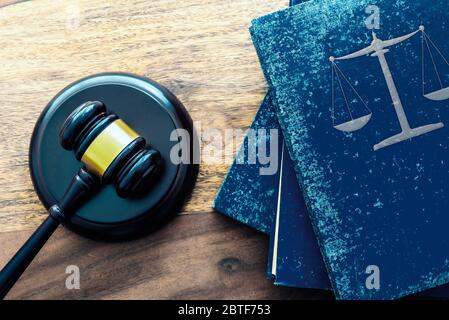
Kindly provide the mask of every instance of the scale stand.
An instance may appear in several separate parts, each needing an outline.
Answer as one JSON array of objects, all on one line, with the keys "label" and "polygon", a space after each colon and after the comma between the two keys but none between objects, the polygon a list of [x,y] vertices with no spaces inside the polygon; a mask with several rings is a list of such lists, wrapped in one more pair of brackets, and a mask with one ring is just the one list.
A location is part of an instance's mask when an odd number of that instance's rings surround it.
[{"label": "scale stand", "polygon": [[363,56],[369,54],[373,57],[377,57],[380,63],[392,100],[394,108],[398,118],[399,123],[401,127],[401,133],[388,138],[375,145],[374,146],[374,151],[396,144],[444,127],[442,122],[427,125],[415,128],[411,128],[406,115],[399,95],[389,67],[385,55],[389,51],[388,47],[398,44],[410,38],[419,32],[424,32],[424,26],[420,26],[418,30],[404,36],[384,41],[378,38],[374,32],[372,34],[373,40],[370,46],[348,55],[339,58],[331,57],[329,59],[333,64],[337,60],[345,60]]}]

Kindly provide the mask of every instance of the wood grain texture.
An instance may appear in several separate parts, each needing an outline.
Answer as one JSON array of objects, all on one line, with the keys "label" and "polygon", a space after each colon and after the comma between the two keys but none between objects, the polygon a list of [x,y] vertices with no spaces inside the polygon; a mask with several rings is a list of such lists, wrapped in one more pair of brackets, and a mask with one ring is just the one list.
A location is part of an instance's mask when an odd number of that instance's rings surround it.
[{"label": "wood grain texture", "polygon": [[[203,128],[248,128],[266,91],[265,83],[249,36],[248,27],[252,18],[286,7],[287,0],[223,0],[91,1],[28,1],[0,0],[0,242],[0,266],[4,265],[46,215],[33,190],[28,171],[28,144],[34,124],[43,108],[57,92],[73,81],[91,74],[113,71],[131,72],[154,79],[169,88],[183,102],[195,121],[201,121]],[[118,244],[103,244],[84,239],[61,228],[54,235],[11,293],[9,298],[57,298],[102,298],[280,298],[317,297],[314,292],[274,287],[265,277],[267,238],[211,212],[213,198],[229,167],[229,163],[202,164],[197,186],[182,215],[160,232],[138,241]],[[82,275],[82,290],[65,290],[65,267],[70,264],[79,265]]]},{"label": "wood grain texture", "polygon": [[3,7],[14,4],[16,4],[22,2],[29,1],[31,0],[0,0],[0,8]]},{"label": "wood grain texture", "polygon": [[[260,299],[297,298],[316,299],[324,294],[314,291],[275,287],[265,276],[263,271],[266,266],[266,240],[264,236],[219,215],[205,214],[180,215],[170,226],[151,236],[132,242],[108,244],[94,242],[77,236],[64,229],[60,228],[10,293],[8,298],[43,299],[150,299],[154,298],[169,299]],[[6,253],[1,256],[0,264],[6,263],[5,254],[12,254],[15,248],[28,236],[29,232],[3,234],[3,242],[8,244],[5,249]],[[69,290],[65,289],[66,267],[73,264],[80,268],[81,279],[79,290]]]}]

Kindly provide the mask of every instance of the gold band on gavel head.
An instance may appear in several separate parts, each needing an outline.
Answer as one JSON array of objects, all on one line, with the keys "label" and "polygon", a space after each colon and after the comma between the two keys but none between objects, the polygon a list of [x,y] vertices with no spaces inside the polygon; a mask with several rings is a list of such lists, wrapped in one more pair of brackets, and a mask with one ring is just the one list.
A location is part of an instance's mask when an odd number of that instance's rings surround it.
[{"label": "gold band on gavel head", "polygon": [[86,165],[87,169],[95,173],[101,178],[108,168],[121,152],[134,140],[140,136],[122,120],[118,119],[113,122],[102,131],[91,143],[83,155],[81,161]]}]

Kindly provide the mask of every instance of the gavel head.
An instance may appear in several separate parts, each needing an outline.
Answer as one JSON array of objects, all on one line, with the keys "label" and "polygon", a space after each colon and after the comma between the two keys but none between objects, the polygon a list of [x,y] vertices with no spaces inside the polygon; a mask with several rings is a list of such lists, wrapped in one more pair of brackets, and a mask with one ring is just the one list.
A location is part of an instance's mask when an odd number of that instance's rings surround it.
[{"label": "gavel head", "polygon": [[77,159],[83,163],[88,171],[99,178],[105,183],[114,183],[117,193],[121,197],[138,197],[149,191],[162,169],[162,159],[159,152],[148,147],[144,138],[137,133],[115,114],[107,112],[106,107],[101,101],[89,101],[81,105],[70,114],[62,126],[60,132],[60,143],[65,150],[73,150]]}]

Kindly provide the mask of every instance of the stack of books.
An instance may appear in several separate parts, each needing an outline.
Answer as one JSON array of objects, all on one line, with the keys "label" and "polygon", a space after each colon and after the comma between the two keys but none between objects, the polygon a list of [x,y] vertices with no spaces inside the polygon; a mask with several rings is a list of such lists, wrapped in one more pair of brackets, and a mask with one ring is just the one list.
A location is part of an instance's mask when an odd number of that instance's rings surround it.
[{"label": "stack of books", "polygon": [[[217,211],[269,235],[270,241],[267,274],[277,285],[332,290],[337,299],[395,299],[413,295],[443,298],[449,297],[449,211],[449,47],[449,4],[443,0],[433,1],[431,5],[424,0],[311,0],[301,3],[293,1],[290,8],[254,19],[250,31],[269,89],[252,125],[253,132],[268,132],[262,139],[246,139],[216,197],[214,207]],[[261,142],[271,146],[270,157],[279,161],[275,174],[260,174],[265,165],[240,160],[249,158],[248,152],[260,149]]]}]

